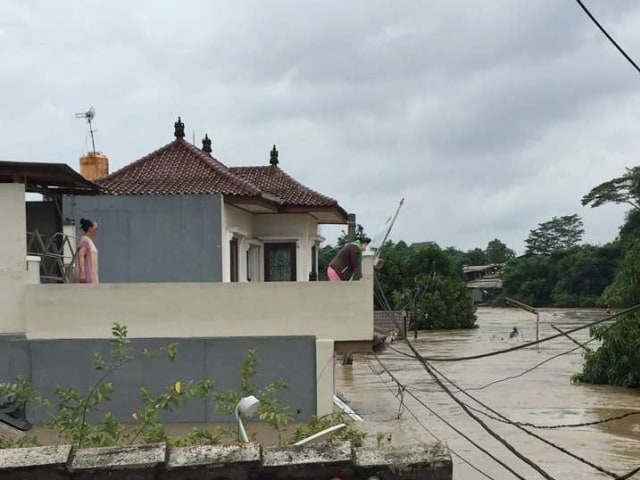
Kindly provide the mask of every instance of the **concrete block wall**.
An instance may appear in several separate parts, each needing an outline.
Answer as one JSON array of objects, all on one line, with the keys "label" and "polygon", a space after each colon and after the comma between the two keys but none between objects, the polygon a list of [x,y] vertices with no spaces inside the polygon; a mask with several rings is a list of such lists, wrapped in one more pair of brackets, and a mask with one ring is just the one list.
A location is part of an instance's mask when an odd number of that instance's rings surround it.
[{"label": "concrete block wall", "polygon": [[256,443],[175,448],[169,448],[164,444],[118,447],[74,449],[70,445],[0,450],[0,478],[7,480],[69,479],[152,480],[224,480],[257,479],[268,480],[295,479],[326,480],[330,479],[355,480],[377,478],[381,480],[452,480],[452,461],[448,449],[439,444],[429,444],[406,446],[401,449],[351,448],[350,443],[342,442],[296,447],[262,447]]},{"label": "concrete block wall", "polygon": [[[313,380],[316,376],[316,340],[310,336],[288,336],[283,337],[268,337],[131,339],[130,347],[135,356],[146,349],[156,354],[140,358],[113,372],[108,379],[115,385],[115,390],[101,411],[89,417],[91,422],[101,422],[105,411],[110,411],[121,421],[130,421],[131,413],[141,407],[140,388],[144,387],[158,394],[178,380],[184,382],[206,378],[213,378],[217,392],[229,389],[239,391],[241,365],[251,348],[257,351],[257,372],[251,381],[258,390],[281,378],[287,382],[288,388],[275,396],[290,407],[296,421],[305,421],[318,413],[318,388]],[[76,389],[85,395],[90,385],[95,384],[104,373],[94,368],[92,358],[97,353],[108,359],[112,348],[109,339],[75,339],[31,340],[18,336],[0,336],[0,382],[12,382],[19,374],[29,379],[38,394],[55,401],[55,386]],[[164,423],[200,423],[232,421],[234,416],[215,411],[213,402],[193,398],[179,409],[161,416]],[[50,417],[35,404],[28,414],[28,419],[34,423],[41,423]],[[158,349],[175,341],[179,344],[177,358],[172,362]],[[333,384],[321,396],[331,402],[333,393]],[[332,374],[334,368],[331,364],[326,375]]]}]

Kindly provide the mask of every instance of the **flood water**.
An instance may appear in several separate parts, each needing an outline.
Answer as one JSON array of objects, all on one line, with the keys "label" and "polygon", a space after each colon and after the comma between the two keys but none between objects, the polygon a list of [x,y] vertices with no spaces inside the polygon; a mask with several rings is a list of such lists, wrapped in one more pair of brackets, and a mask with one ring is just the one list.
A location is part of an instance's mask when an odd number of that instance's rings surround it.
[{"label": "flood water", "polygon": [[[400,340],[377,356],[383,364],[408,390],[398,396],[398,388],[373,356],[355,355],[352,366],[336,365],[336,388],[365,420],[357,426],[367,432],[366,445],[399,445],[440,440],[451,448],[454,465],[454,480],[518,478],[476,448],[438,418],[436,413],[526,479],[545,478],[516,457],[472,419],[434,382],[419,362],[404,355],[410,353],[408,347]],[[536,346],[475,360],[455,362],[432,362],[435,367],[457,385],[494,410],[513,421],[542,425],[556,425],[592,422],[640,410],[640,391],[615,387],[571,384],[570,375],[580,371],[583,360],[581,349],[554,359],[519,377],[474,390],[496,380],[518,374],[553,356],[576,347],[568,338],[562,337]],[[505,349],[536,338],[535,315],[516,309],[478,308],[478,328],[471,330],[421,332],[415,341],[412,331],[409,337],[421,355],[429,357],[458,357]],[[632,415],[620,420],[574,428],[546,429],[528,428],[539,436],[616,475],[622,475],[640,466],[640,415]],[[476,414],[480,418],[521,453],[557,479],[585,479],[614,478],[568,456],[510,425]],[[547,337],[557,333],[553,326],[565,330],[588,323],[604,316],[602,311],[555,310],[547,309],[540,313],[540,337]],[[588,329],[570,335],[580,342],[588,340]],[[467,404],[481,408],[453,387],[452,392]],[[518,329],[519,335],[509,338],[514,326]],[[640,479],[639,473],[629,478]]]}]

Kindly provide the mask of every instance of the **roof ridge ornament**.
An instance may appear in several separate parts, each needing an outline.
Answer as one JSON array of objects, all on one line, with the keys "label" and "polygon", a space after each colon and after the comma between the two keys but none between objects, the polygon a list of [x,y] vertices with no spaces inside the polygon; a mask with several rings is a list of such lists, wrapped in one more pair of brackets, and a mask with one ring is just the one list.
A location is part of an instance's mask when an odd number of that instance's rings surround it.
[{"label": "roof ridge ornament", "polygon": [[211,148],[212,143],[211,139],[208,136],[208,134],[205,134],[205,136],[202,140],[202,150],[207,153],[210,154],[212,153],[212,146]]},{"label": "roof ridge ornament", "polygon": [[278,149],[277,151],[276,146],[274,143],[273,148],[270,153],[270,164],[273,166],[277,166],[279,162],[278,157]]},{"label": "roof ridge ornament", "polygon": [[181,117],[179,116],[177,121],[174,124],[174,136],[177,138],[184,138],[185,136],[185,132],[184,128],[185,126],[183,122],[181,121]]}]

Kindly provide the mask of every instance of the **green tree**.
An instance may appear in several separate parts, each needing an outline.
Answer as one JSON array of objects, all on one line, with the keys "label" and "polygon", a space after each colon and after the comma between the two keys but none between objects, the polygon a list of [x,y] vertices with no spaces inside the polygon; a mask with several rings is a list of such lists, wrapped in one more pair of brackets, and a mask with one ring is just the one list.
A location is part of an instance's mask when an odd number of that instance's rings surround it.
[{"label": "green tree", "polygon": [[607,384],[628,387],[640,387],[640,350],[638,346],[640,342],[640,315],[634,312],[623,316],[613,325],[593,327],[590,335],[602,343],[597,350],[591,350],[584,353],[585,361],[582,373],[573,376],[572,381],[599,384]]},{"label": "green tree", "polygon": [[605,289],[603,297],[607,305],[618,308],[623,308],[632,306],[640,303],[640,238],[632,241],[626,251],[624,256],[621,261],[620,266],[616,273],[613,282]]},{"label": "green tree", "polygon": [[584,232],[583,223],[581,218],[576,214],[566,216],[554,217],[549,221],[540,223],[537,229],[531,230],[528,237],[525,241],[527,254],[537,254],[548,255],[557,250],[566,250],[578,244],[582,239]]},{"label": "green tree", "polygon": [[509,260],[515,258],[515,252],[507,247],[508,246],[497,238],[488,242],[485,252],[488,265],[489,264],[494,264],[505,263]]},{"label": "green tree", "polygon": [[574,247],[568,250],[554,252],[551,257],[551,262],[555,265],[556,273],[556,281],[552,293],[552,305],[559,307],[594,307],[603,305],[601,298],[603,291],[613,279],[619,258],[619,250],[617,242],[603,246],[583,245]]},{"label": "green tree", "polygon": [[475,324],[476,318],[474,314],[475,309],[464,282],[450,276],[423,276],[416,281],[419,294],[416,304],[418,327],[422,329],[433,329],[472,328]]},{"label": "green tree", "polygon": [[617,204],[624,203],[630,205],[635,209],[640,208],[640,167],[635,167],[631,168],[627,168],[625,174],[621,176],[602,183],[590,190],[587,194],[583,196],[581,202],[583,206],[589,205],[593,208],[609,203],[613,203]]},{"label": "green tree", "polygon": [[485,265],[489,263],[488,260],[487,255],[483,249],[479,248],[474,249],[470,250],[465,253],[465,265]]},{"label": "green tree", "polygon": [[466,255],[464,252],[454,247],[448,247],[443,250],[445,254],[449,257],[459,272],[462,273],[463,266],[467,264]]},{"label": "green tree", "polygon": [[388,241],[381,251],[383,262],[382,268],[376,272],[376,277],[381,287],[382,292],[376,291],[376,309],[387,309],[385,298],[393,309],[408,309],[417,315],[419,328],[468,328],[473,326],[475,322],[474,309],[459,266],[455,263],[450,254],[444,251],[434,243],[426,243],[417,248],[409,248],[405,242],[393,243]]},{"label": "green tree", "polygon": [[375,301],[374,305],[377,310],[384,310],[389,308],[402,309],[407,307],[402,305],[404,301],[400,300],[398,292],[404,292],[411,288],[411,283],[407,273],[414,252],[405,242],[401,241],[395,244],[391,241],[387,241],[380,251],[381,266],[375,273],[376,280],[381,289],[375,288],[376,295],[374,297]]},{"label": "green tree", "polygon": [[440,247],[435,244],[428,244],[412,251],[410,255],[406,259],[407,263],[406,266],[408,275],[413,278],[424,276],[435,277],[433,276],[458,277],[458,271],[450,256],[445,253]]},{"label": "green tree", "polygon": [[528,255],[516,259],[510,262],[508,262],[503,273],[503,295],[536,307],[547,306],[551,304],[551,295],[556,278],[554,265],[549,256],[537,255]]},{"label": "green tree", "polygon": [[[626,214],[624,225],[620,228],[619,247],[624,253],[612,283],[604,290],[603,299],[605,304],[619,308],[629,307],[640,303],[640,166],[627,169],[625,174],[596,186],[582,198],[582,204],[597,207],[609,203],[619,204],[624,202],[633,208]],[[582,372],[574,376],[572,380],[598,384],[603,383],[631,387],[640,387],[640,316],[636,311],[618,318],[615,324],[596,327],[591,329],[591,336],[601,342],[599,348],[585,352],[585,361]]]},{"label": "green tree", "polygon": [[622,248],[626,249],[632,241],[640,237],[640,209],[630,209],[626,214],[624,223],[620,228],[618,237]]}]

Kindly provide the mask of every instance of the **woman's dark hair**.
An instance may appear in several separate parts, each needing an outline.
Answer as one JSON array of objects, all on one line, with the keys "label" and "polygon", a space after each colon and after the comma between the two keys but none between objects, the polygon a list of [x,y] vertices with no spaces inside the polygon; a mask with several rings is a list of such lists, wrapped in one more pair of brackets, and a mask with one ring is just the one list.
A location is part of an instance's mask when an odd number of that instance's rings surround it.
[{"label": "woman's dark hair", "polygon": [[81,218],[80,221],[80,226],[82,230],[86,233],[94,224],[95,222],[91,220],[83,218]]},{"label": "woman's dark hair", "polygon": [[367,244],[371,243],[371,238],[365,235],[363,235],[357,238],[362,244]]}]

